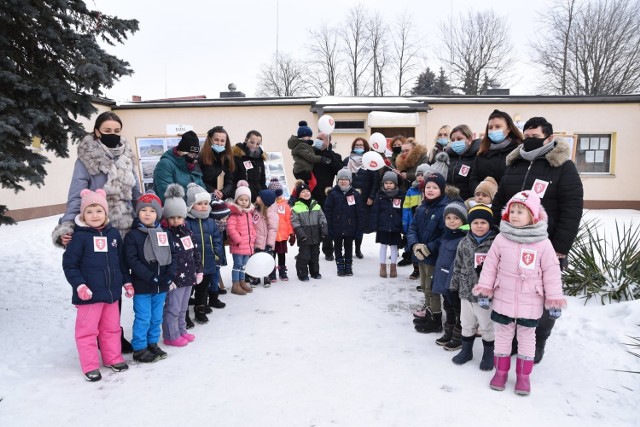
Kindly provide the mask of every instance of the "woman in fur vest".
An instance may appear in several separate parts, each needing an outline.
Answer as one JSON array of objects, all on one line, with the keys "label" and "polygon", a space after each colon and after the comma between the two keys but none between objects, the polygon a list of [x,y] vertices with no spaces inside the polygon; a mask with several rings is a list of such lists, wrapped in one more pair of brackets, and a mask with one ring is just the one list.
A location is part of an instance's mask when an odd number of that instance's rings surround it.
[{"label": "woman in fur vest", "polygon": [[416,178],[416,168],[420,165],[428,162],[428,150],[425,146],[416,142],[414,138],[408,138],[402,146],[401,152],[396,159],[396,167],[399,172],[399,188],[404,192],[406,192]]}]

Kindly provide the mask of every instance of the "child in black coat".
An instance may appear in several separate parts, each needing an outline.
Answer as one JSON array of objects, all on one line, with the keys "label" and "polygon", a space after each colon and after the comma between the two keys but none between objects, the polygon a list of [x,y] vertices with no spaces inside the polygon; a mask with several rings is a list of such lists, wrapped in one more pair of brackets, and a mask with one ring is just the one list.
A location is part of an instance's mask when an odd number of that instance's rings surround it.
[{"label": "child in black coat", "polygon": [[393,278],[397,277],[397,268],[398,246],[402,244],[403,218],[403,211],[404,193],[398,187],[398,176],[394,171],[389,171],[384,174],[382,181],[382,187],[378,192],[372,206],[370,224],[372,230],[376,231],[376,243],[380,243],[380,277],[387,278],[387,272],[386,264],[387,256],[387,250],[390,249],[391,262],[389,270],[389,277]]}]

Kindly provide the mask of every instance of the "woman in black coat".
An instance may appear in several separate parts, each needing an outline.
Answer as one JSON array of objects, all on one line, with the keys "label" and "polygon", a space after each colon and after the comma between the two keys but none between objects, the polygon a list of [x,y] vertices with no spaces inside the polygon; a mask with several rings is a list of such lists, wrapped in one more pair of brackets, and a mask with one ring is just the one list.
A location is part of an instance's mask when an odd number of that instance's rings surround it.
[{"label": "woman in black coat", "polygon": [[227,198],[233,197],[235,191],[234,182],[235,163],[228,133],[222,126],[216,126],[208,131],[207,137],[199,154],[199,162],[203,175],[203,180],[207,191],[213,194],[219,199],[223,200]]},{"label": "woman in black coat", "polygon": [[470,185],[470,178],[472,166],[476,156],[480,144],[480,140],[472,140],[473,135],[468,125],[460,125],[453,128],[450,137],[451,141],[445,150],[449,157],[448,172],[446,178],[446,183],[460,189],[460,197],[465,200],[474,196],[474,189]]},{"label": "woman in black coat", "polygon": [[505,112],[496,109],[489,116],[484,136],[481,140],[480,146],[471,168],[469,179],[469,183],[470,189],[474,192],[477,185],[487,177],[492,177],[499,183],[506,169],[506,156],[522,143],[522,134],[516,126],[510,116]]},{"label": "woman in black coat", "polygon": [[237,185],[238,181],[243,180],[247,181],[251,194],[252,204],[258,195],[259,191],[267,189],[265,163],[267,156],[263,151],[261,147],[262,143],[262,136],[257,130],[252,130],[247,133],[244,142],[236,144],[233,148],[233,152],[236,170],[234,174],[234,189]]}]

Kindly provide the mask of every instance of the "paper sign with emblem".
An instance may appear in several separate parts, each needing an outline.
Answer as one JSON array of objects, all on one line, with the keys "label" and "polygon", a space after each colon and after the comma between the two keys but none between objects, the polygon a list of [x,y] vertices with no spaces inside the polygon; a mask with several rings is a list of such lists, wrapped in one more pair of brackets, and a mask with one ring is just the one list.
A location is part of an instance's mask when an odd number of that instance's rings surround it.
[{"label": "paper sign with emblem", "polygon": [[244,161],[243,164],[246,170],[249,170],[253,168],[253,165],[251,161]]},{"label": "paper sign with emblem", "polygon": [[283,215],[285,214],[285,206],[281,205],[278,205],[278,209],[277,210],[278,214]]},{"label": "paper sign with emblem", "polygon": [[355,205],[355,199],[354,195],[348,195],[346,198],[347,202],[349,206]]},{"label": "paper sign with emblem", "polygon": [[393,208],[400,208],[401,206],[401,199],[397,198],[395,199],[393,199]]},{"label": "paper sign with emblem", "polygon": [[543,198],[548,187],[549,183],[549,182],[543,180],[537,179],[536,179],[533,184],[532,189],[540,198]]},{"label": "paper sign with emblem", "polygon": [[253,218],[253,223],[256,224],[260,219],[260,214],[258,212],[254,212],[253,216],[252,220]]},{"label": "paper sign with emblem", "polygon": [[193,243],[190,236],[185,236],[180,238],[184,249],[187,250],[193,249]]},{"label": "paper sign with emblem", "polygon": [[459,170],[458,174],[464,177],[465,177],[469,174],[470,170],[470,166],[466,165],[462,165]]},{"label": "paper sign with emblem", "polygon": [[530,249],[522,249],[520,255],[520,259],[519,266],[526,269],[533,270],[535,267],[537,259],[537,251]]},{"label": "paper sign with emblem", "polygon": [[168,237],[166,232],[159,232],[155,235],[157,235],[158,246],[164,247],[169,246]]},{"label": "paper sign with emblem", "polygon": [[485,253],[474,253],[474,268],[476,268],[479,266],[483,265],[484,262],[487,256],[487,254]]},{"label": "paper sign with emblem", "polygon": [[107,238],[103,236],[94,236],[93,239],[94,252],[108,252]]}]

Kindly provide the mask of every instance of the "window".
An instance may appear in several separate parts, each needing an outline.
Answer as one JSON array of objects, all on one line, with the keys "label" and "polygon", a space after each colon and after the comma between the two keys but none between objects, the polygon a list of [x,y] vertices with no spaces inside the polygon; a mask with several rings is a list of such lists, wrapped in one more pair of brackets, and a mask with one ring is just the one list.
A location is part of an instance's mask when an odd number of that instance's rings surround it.
[{"label": "window", "polygon": [[577,138],[577,143],[575,159],[577,168],[580,173],[602,173],[607,174],[611,173],[611,156],[613,143],[615,134],[579,134]]},{"label": "window", "polygon": [[364,132],[365,128],[365,124],[364,120],[335,120],[335,131],[340,132]]}]

